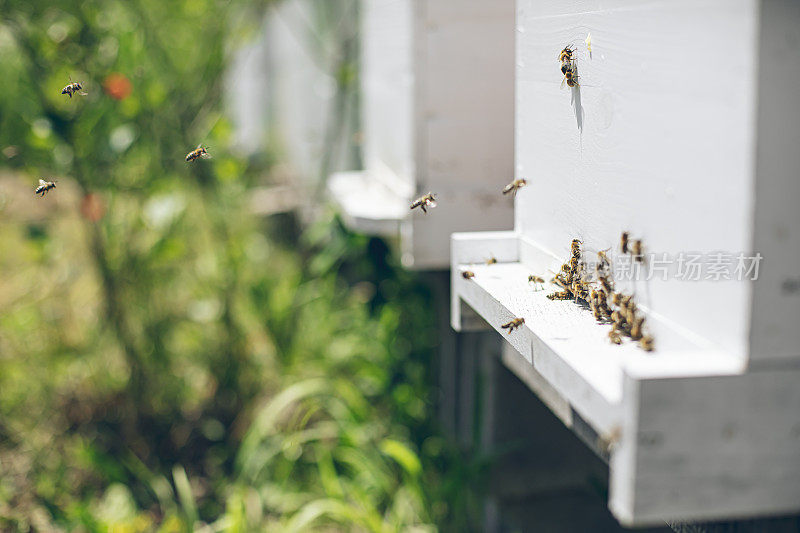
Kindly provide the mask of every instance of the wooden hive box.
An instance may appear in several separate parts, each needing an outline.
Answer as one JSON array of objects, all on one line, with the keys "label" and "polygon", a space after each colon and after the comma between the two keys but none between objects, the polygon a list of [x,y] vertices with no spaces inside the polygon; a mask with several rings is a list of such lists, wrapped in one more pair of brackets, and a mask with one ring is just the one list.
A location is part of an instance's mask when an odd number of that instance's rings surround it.
[{"label": "wooden hive box", "polygon": [[[514,232],[455,233],[452,238],[452,317],[455,330],[493,326],[517,350],[520,365],[531,367],[596,434],[597,450],[610,457],[610,510],[625,525],[770,515],[800,511],[800,211],[795,204],[800,198],[800,104],[800,4],[791,1],[717,0],[667,2],[519,0],[517,4],[516,174],[530,182],[516,197]],[[581,239],[584,258],[596,258],[596,251],[617,252],[621,231],[644,243],[646,264],[632,264],[633,280],[618,272],[616,289],[634,295],[657,348],[648,354],[629,341],[618,347],[608,341],[609,326],[596,323],[588,309],[569,301],[552,301],[545,296],[557,289],[536,290],[526,280],[530,273],[550,279],[570,254],[570,240]],[[580,87],[561,89],[559,51],[568,43],[575,45]],[[515,317],[525,317],[525,325],[510,334],[500,326]],[[469,280],[460,275],[467,268],[476,274]],[[699,280],[689,267],[700,263]],[[492,255],[499,263],[483,264]],[[591,54],[584,40],[590,34]]]}]

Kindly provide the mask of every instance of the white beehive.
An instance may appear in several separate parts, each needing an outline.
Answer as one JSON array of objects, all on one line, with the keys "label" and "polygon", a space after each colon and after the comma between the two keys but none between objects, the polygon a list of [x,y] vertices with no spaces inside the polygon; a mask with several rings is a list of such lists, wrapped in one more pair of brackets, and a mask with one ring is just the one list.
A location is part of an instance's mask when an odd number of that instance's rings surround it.
[{"label": "white beehive", "polygon": [[[513,48],[514,0],[364,0],[362,12],[362,108],[364,171],[334,174],[328,186],[346,221],[359,230],[386,235],[401,235],[404,264],[418,268],[442,268],[449,265],[449,236],[453,231],[506,229],[512,226],[512,202],[498,193],[513,175]],[[430,191],[438,194],[440,205],[426,215],[408,210],[412,199]]]},{"label": "white beehive", "polygon": [[[800,210],[794,205],[800,197],[800,107],[796,102],[800,78],[800,4],[791,1],[721,0],[669,2],[518,0],[517,15],[516,173],[530,182],[515,198],[515,231],[455,234],[452,240],[453,327],[459,330],[490,324],[519,352],[518,365],[530,365],[598,435],[600,446],[610,453],[611,482],[609,506],[622,523],[637,525],[800,511]],[[657,348],[649,354],[630,342],[618,347],[608,341],[609,325],[598,325],[587,308],[546,298],[556,287],[537,291],[526,281],[529,273],[549,278],[569,256],[570,240],[581,239],[586,257],[608,248],[615,252],[622,230],[643,241],[648,255],[639,280],[617,280],[617,288],[635,294]],[[580,87],[562,89],[558,52],[568,43],[575,45]],[[686,260],[700,255],[700,280],[686,279]],[[510,334],[499,326],[514,317],[525,317],[524,326]],[[471,280],[459,275],[465,268],[476,272]],[[758,263],[758,281],[751,280],[753,263]],[[499,264],[481,264],[492,255]],[[592,53],[584,42],[591,32]]]}]

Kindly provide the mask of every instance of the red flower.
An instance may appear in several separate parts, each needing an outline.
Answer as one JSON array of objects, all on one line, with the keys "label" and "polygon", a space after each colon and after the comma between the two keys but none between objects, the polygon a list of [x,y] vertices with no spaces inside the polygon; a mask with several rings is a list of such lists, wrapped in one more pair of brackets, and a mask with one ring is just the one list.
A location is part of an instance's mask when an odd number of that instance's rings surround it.
[{"label": "red flower", "polygon": [[104,79],[104,88],[106,93],[113,98],[117,100],[122,100],[128,97],[132,90],[132,85],[129,79],[121,73],[111,73]]}]

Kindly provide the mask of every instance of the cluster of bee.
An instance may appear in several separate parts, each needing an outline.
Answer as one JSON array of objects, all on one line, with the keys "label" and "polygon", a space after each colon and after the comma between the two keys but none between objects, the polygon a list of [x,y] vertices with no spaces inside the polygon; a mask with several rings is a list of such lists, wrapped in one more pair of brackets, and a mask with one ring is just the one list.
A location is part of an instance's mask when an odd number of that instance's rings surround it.
[{"label": "cluster of bee", "polygon": [[576,59],[574,56],[576,50],[569,45],[566,45],[559,54],[559,61],[561,64],[561,72],[564,77],[561,86],[563,88],[565,84],[570,87],[577,87],[581,85],[578,82],[579,77],[577,71],[577,64]]},{"label": "cluster of bee", "polygon": [[[78,95],[85,96],[89,94],[83,90],[83,82],[73,82],[70,76],[70,83],[63,88],[60,94],[68,95],[71,100],[73,95]],[[198,144],[197,148],[188,153],[185,158],[185,162],[191,162],[201,158],[206,159],[211,158],[206,147]],[[47,181],[43,179],[39,179],[38,184],[34,192],[41,197],[44,197],[48,192],[56,187],[56,181]]]},{"label": "cluster of bee", "polygon": [[[652,351],[654,347],[653,337],[644,333],[645,318],[639,314],[632,295],[628,295],[615,291],[611,274],[611,264],[605,249],[597,252],[596,280],[591,280],[582,261],[581,241],[575,238],[570,245],[571,256],[551,281],[562,289],[546,296],[552,300],[572,300],[589,305],[594,317],[599,323],[610,324],[609,339],[613,344],[621,344],[623,335],[639,342],[640,347],[646,351]],[[624,253],[632,253],[635,257],[643,257],[641,253],[642,247],[641,241],[634,241],[633,246],[629,246],[628,233],[624,232],[621,238],[621,248]]]}]

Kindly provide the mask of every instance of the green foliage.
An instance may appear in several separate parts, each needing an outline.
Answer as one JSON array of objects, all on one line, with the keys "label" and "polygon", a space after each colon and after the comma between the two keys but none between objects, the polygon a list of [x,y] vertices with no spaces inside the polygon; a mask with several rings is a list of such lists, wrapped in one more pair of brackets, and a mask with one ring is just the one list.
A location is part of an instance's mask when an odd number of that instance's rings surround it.
[{"label": "green foliage", "polygon": [[[350,234],[329,214],[301,234],[282,218],[261,221],[248,214],[248,191],[270,171],[270,153],[245,160],[226,150],[232,132],[219,107],[227,54],[243,36],[252,35],[268,1],[220,0],[66,0],[59,2],[0,0],[0,74],[5,83],[0,95],[0,413],[0,530],[163,531],[341,530],[386,531],[465,527],[471,502],[463,484],[475,474],[435,431],[431,385],[435,339],[431,297],[418,279],[398,268],[384,242]],[[185,164],[183,156],[201,142],[210,146],[214,159]],[[42,200],[31,194],[38,177],[58,178],[58,187]],[[343,64],[336,74],[340,89],[356,85],[354,65]],[[88,95],[69,98],[59,92],[71,80],[83,82]],[[316,13],[320,20],[336,19],[322,3]]]}]

